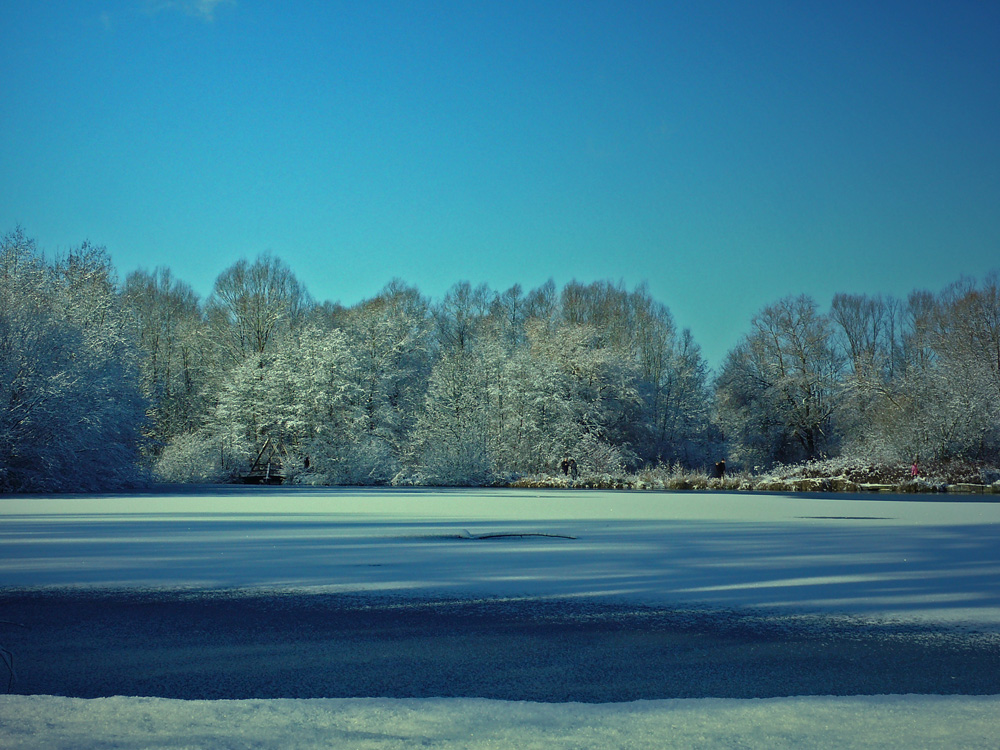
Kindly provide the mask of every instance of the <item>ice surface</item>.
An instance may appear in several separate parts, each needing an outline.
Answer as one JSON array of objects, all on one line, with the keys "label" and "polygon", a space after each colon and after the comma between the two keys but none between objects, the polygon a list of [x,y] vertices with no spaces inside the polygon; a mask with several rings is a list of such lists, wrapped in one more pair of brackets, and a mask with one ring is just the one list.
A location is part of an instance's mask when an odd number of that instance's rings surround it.
[{"label": "ice surface", "polygon": [[[761,607],[780,611],[840,613],[970,624],[1000,629],[1000,503],[948,499],[934,501],[748,494],[482,490],[426,491],[335,489],[225,489],[209,494],[84,497],[0,497],[0,585],[13,588],[56,586],[232,588],[281,588],[421,595],[614,598],[652,604],[690,603],[724,607]],[[475,540],[486,534],[556,534]]]},{"label": "ice surface", "polygon": [[[933,623],[1000,629],[1000,504],[959,500],[601,492],[222,489],[192,493],[94,497],[0,497],[0,586],[295,589],[465,596],[587,597],[661,604],[686,603],[910,619]],[[43,696],[0,696],[0,745],[6,748],[258,747],[262,748],[521,747],[996,747],[1000,697],[926,696],[811,697],[758,700],[675,700],[593,705],[524,703],[466,699],[393,700],[373,699],[234,701],[179,701],[151,698],[74,699]],[[487,540],[473,538],[488,533],[556,534],[574,539],[534,536]]]}]

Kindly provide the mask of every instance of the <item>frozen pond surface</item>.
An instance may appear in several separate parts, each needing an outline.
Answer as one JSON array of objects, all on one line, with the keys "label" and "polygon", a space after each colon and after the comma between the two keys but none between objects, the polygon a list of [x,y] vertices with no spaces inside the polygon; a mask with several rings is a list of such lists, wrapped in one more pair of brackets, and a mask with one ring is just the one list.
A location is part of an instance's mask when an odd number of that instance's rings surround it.
[{"label": "frozen pond surface", "polygon": [[4,747],[294,747],[687,746],[993,747],[1000,721],[1000,504],[964,499],[564,491],[227,488],[125,497],[1,497],[0,505],[0,617],[30,625],[0,629],[0,641],[18,656],[18,695],[0,696],[0,744]]},{"label": "frozen pond surface", "polygon": [[210,492],[119,497],[0,497],[0,587],[44,587],[301,589],[326,592],[370,592],[414,596],[567,598],[610,599],[656,605],[697,604],[719,607],[757,607],[780,611],[840,613],[1000,628],[1000,504],[953,498],[916,500],[743,494],[500,490],[410,490],[224,488]]}]

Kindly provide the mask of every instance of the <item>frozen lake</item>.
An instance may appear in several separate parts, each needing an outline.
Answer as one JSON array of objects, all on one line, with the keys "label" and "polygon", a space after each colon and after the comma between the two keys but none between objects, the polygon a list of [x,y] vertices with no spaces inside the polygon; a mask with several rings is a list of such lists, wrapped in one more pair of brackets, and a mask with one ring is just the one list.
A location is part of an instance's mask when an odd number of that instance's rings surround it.
[{"label": "frozen lake", "polygon": [[17,655],[16,695],[0,696],[0,744],[10,748],[283,747],[535,746],[994,747],[1000,680],[1000,505],[977,498],[909,498],[581,491],[337,489],[215,487],[133,496],[1,497],[0,502],[0,617],[29,627],[3,626],[0,642]]},{"label": "frozen lake", "polygon": [[0,497],[0,588],[55,587],[225,589],[290,589],[328,593],[375,593],[411,596],[561,598],[734,608],[749,607],[793,613],[832,613],[1000,628],[1000,503],[952,496],[928,499],[705,493],[656,493],[594,491],[331,489],[225,487],[132,496]]}]

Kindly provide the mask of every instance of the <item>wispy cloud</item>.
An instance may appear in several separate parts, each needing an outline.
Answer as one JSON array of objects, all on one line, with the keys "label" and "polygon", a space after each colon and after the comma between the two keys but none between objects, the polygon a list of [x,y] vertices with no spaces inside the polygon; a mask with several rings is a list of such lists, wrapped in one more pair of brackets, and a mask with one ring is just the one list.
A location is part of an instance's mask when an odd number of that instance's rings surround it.
[{"label": "wispy cloud", "polygon": [[146,0],[145,5],[148,12],[155,13],[166,11],[179,11],[191,16],[200,18],[208,23],[214,21],[217,8],[224,5],[235,6],[238,0]]}]

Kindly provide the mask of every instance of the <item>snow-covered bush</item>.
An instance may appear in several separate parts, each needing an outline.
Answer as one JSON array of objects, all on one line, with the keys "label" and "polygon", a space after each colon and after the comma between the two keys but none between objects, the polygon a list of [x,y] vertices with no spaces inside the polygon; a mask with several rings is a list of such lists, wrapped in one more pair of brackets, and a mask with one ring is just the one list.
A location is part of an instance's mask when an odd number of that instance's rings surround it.
[{"label": "snow-covered bush", "polygon": [[399,472],[399,464],[390,446],[383,441],[373,438],[357,442],[342,441],[336,442],[326,440],[322,435],[304,447],[309,458],[309,468],[303,468],[295,480],[300,483],[318,485],[376,485],[389,484]]},{"label": "snow-covered bush", "polygon": [[207,433],[185,433],[176,437],[166,445],[154,465],[154,473],[161,481],[184,483],[211,482],[220,482],[228,480],[245,467],[247,463],[245,446],[235,450],[233,445]]},{"label": "snow-covered bush", "polygon": [[588,432],[577,444],[575,448],[571,453],[576,461],[581,472],[596,474],[622,474],[625,469],[625,460],[622,449],[598,439]]},{"label": "snow-covered bush", "polygon": [[508,484],[508,486],[516,488],[541,488],[564,489],[569,488],[573,486],[573,482],[568,476],[549,474],[536,474],[519,477]]}]

